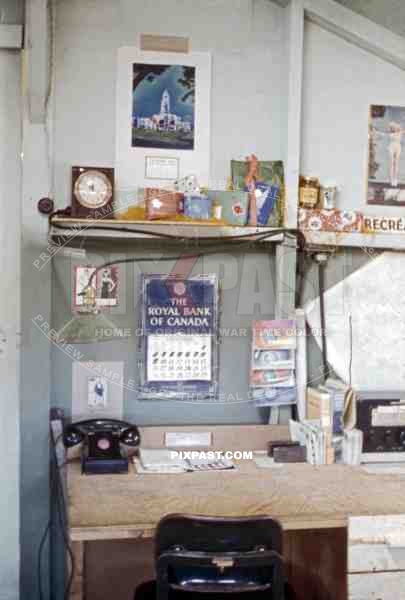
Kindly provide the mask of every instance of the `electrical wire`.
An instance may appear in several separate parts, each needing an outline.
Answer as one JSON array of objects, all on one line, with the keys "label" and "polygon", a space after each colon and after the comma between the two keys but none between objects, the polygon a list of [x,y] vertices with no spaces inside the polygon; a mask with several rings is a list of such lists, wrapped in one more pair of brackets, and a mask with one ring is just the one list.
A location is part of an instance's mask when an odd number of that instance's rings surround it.
[{"label": "electrical wire", "polygon": [[[274,237],[281,235],[296,238],[298,247],[297,272],[300,284],[302,282],[304,269],[303,262],[305,258],[304,253],[306,239],[302,231],[296,228],[276,228],[269,231],[260,231],[260,229],[253,232],[245,233],[227,237],[221,236],[200,236],[197,238],[191,238],[165,232],[154,232],[153,237],[170,241],[184,242],[188,241],[208,244],[204,248],[200,248],[199,253],[182,253],[176,256],[171,256],[161,257],[160,260],[165,262],[177,260],[181,258],[185,259],[198,258],[203,255],[216,254],[221,251],[215,244],[219,242],[231,245],[237,242],[247,242],[247,244],[255,243],[269,240]],[[110,266],[121,264],[150,262],[151,258],[139,257],[130,257],[132,258],[120,259],[104,263],[96,268],[92,273],[87,284],[80,295],[85,295],[86,291],[90,288],[94,279],[99,271]],[[100,225],[101,218],[96,225],[89,224],[86,229],[94,229],[98,231],[110,231],[139,234],[144,236],[148,234],[145,230],[135,227]],[[66,216],[65,210],[58,210],[49,215],[49,225],[57,229],[72,231],[78,232],[76,228],[72,226],[67,226],[53,221],[54,217],[59,216]],[[300,291],[298,290],[296,294],[296,304],[298,307],[300,300]]]},{"label": "electrical wire", "polygon": [[[165,262],[183,259],[197,259],[201,256],[220,253],[223,249],[213,245],[215,243],[230,244],[238,242],[243,242],[243,246],[256,242],[265,241],[282,234],[287,236],[296,238],[299,251],[299,258],[297,262],[300,274],[303,271],[301,266],[304,256],[303,251],[305,247],[305,235],[298,229],[290,229],[278,228],[271,231],[257,231],[253,233],[242,234],[226,238],[222,236],[208,237],[200,237],[196,239],[159,232],[152,234],[156,237],[167,240],[186,241],[195,241],[207,243],[208,247],[201,248],[198,252],[191,253],[183,252],[181,254],[173,256],[163,256],[159,260]],[[121,264],[150,262],[150,257],[132,257],[106,262],[100,265],[93,271],[86,286],[81,295],[84,295],[86,290],[91,287],[92,283],[98,272],[110,266]],[[145,234],[145,231],[134,228],[119,227],[97,226],[96,230],[105,229],[116,231],[122,231],[141,234]],[[61,225],[52,223],[50,218],[50,222],[55,228],[67,229]],[[76,230],[70,227],[68,229]]]},{"label": "electrical wire", "polygon": [[[60,476],[60,471],[72,460],[67,460],[58,465],[56,450],[57,441],[61,438],[61,434],[54,441],[51,433],[51,442],[52,446],[51,455],[50,484],[51,511],[56,504],[56,511],[65,549],[69,555],[70,567],[70,571],[64,592],[64,600],[69,600],[72,585],[76,568],[74,555],[70,545],[64,520],[67,514],[65,498],[64,492]],[[42,564],[44,548],[53,524],[54,523],[52,515],[48,520],[41,538],[38,550],[37,569],[37,577],[40,600],[45,600],[44,591],[42,585]]]},{"label": "electrical wire", "polygon": [[[37,577],[39,596],[40,600],[45,600],[44,592],[42,586],[42,557],[45,546],[45,544],[50,532],[52,524],[52,518],[49,518],[48,520],[39,544],[37,562]],[[50,476],[50,481],[51,499],[54,493],[55,478],[53,473],[51,469]]]},{"label": "electrical wire", "polygon": [[69,556],[70,566],[70,572],[64,593],[64,600],[69,600],[71,587],[73,582],[76,567],[74,555],[71,548],[64,520],[67,514],[64,491],[60,476],[60,469],[70,461],[65,461],[60,465],[58,465],[56,450],[56,445],[53,441],[52,446],[52,452],[53,456],[52,461],[53,465],[56,470],[55,476],[56,482],[56,492],[55,497],[56,501],[58,518],[64,544],[66,550]]}]

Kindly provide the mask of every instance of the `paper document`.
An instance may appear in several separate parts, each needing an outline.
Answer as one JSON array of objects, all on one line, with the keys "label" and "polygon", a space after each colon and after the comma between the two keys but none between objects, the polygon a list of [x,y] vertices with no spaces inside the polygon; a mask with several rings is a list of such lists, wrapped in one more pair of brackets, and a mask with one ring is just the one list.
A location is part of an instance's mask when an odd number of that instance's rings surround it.
[{"label": "paper document", "polygon": [[135,458],[134,462],[139,473],[177,473],[193,471],[208,471],[229,470],[236,469],[232,461],[224,458],[217,458],[213,459],[205,458],[195,458],[191,459],[174,456],[173,450],[165,449],[140,449],[139,458]]}]

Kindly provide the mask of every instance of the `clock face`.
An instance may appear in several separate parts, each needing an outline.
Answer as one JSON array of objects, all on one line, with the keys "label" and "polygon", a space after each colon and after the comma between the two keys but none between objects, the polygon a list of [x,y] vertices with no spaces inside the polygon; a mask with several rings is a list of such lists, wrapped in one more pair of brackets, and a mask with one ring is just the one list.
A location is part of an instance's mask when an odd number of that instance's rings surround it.
[{"label": "clock face", "polygon": [[95,170],[86,170],[77,179],[74,186],[74,194],[77,200],[84,208],[95,209],[103,207],[111,200],[112,194],[112,186],[110,180],[103,172]]}]

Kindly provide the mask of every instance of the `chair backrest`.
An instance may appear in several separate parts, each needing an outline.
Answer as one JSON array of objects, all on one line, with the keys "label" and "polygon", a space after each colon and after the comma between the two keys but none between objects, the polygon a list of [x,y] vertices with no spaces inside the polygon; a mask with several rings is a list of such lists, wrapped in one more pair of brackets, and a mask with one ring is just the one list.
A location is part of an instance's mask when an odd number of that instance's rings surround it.
[{"label": "chair backrest", "polygon": [[161,520],[158,526],[155,539],[155,554],[157,558],[162,554],[175,548],[180,548],[190,552],[201,552],[220,553],[237,552],[241,553],[253,551],[258,548],[272,550],[282,555],[282,528],[278,521],[267,516],[242,517],[238,518],[230,517],[212,517],[177,514],[169,514]]}]

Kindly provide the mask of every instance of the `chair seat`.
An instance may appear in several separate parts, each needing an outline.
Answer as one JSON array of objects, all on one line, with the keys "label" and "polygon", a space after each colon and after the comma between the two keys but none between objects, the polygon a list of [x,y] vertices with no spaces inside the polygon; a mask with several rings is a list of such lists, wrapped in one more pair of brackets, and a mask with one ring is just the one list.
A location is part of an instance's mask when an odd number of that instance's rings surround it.
[{"label": "chair seat", "polygon": [[[169,594],[169,600],[209,600],[215,593],[215,600],[264,600],[269,598],[269,590],[240,592],[239,593],[222,591],[221,593],[214,589],[211,589],[204,592],[196,590],[191,591],[177,588],[176,589],[172,589]],[[156,581],[151,581],[139,586],[134,596],[134,600],[155,600],[156,596]]]},{"label": "chair seat", "polygon": [[216,592],[220,593],[223,592],[227,593],[227,588],[232,587],[234,592],[261,591],[265,591],[271,589],[272,585],[269,581],[268,569],[259,568],[227,567],[220,573],[217,567],[205,566],[206,567],[178,568],[172,570],[171,577],[171,584],[173,588],[179,590],[205,592],[212,593]]}]

